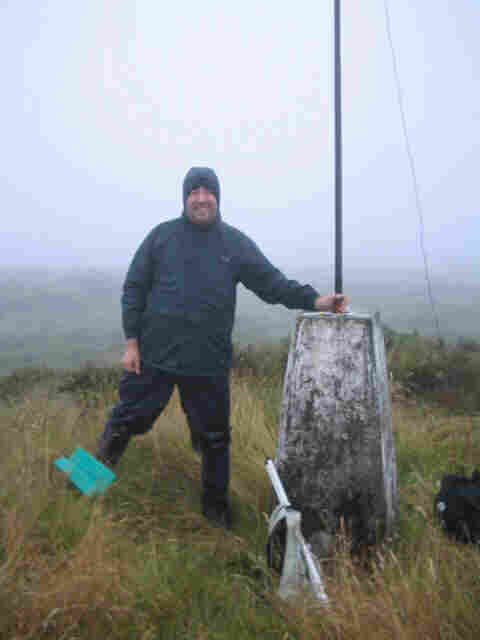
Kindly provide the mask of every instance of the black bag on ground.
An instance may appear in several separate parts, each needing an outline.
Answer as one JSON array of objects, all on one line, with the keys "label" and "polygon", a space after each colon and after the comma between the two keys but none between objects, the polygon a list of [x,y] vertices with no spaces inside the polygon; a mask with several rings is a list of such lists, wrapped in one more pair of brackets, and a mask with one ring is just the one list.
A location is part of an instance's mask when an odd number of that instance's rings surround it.
[{"label": "black bag on ground", "polygon": [[446,533],[461,542],[480,544],[480,471],[475,471],[470,478],[457,475],[445,474],[442,479],[440,490],[435,496],[434,505],[435,513]]}]

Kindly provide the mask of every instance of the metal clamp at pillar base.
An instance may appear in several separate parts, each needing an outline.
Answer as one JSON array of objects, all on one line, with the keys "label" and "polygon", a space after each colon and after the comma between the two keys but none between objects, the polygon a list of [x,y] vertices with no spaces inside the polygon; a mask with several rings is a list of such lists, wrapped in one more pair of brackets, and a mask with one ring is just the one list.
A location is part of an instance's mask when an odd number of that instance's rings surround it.
[{"label": "metal clamp at pillar base", "polygon": [[301,531],[301,513],[295,509],[289,503],[273,462],[267,458],[266,467],[279,502],[278,506],[273,511],[269,521],[267,548],[267,558],[270,567],[277,568],[281,573],[280,584],[278,593],[281,598],[288,599],[297,596],[304,586],[309,587],[315,599],[322,603],[329,603],[323,584],[319,562],[306,542]]}]

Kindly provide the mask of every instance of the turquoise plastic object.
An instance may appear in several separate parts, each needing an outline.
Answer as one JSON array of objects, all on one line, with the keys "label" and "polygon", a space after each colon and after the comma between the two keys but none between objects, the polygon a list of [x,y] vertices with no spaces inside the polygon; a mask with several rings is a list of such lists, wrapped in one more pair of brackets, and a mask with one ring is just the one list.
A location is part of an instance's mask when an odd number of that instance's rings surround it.
[{"label": "turquoise plastic object", "polygon": [[107,467],[101,463],[93,456],[78,446],[70,458],[63,457],[56,460],[55,464],[58,469],[68,474],[70,481],[83,493],[89,496],[95,493],[102,494],[112,484],[116,477],[114,473]]}]

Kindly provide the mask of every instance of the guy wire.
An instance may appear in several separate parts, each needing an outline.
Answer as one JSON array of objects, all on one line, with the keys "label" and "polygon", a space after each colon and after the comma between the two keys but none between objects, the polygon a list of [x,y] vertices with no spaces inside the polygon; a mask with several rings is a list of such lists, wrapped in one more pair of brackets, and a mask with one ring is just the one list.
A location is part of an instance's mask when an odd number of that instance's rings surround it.
[{"label": "guy wire", "polygon": [[409,138],[404,108],[396,55],[392,37],[390,16],[388,4],[388,0],[384,0],[387,36],[391,51],[396,90],[407,154],[412,176],[416,206],[419,222],[420,233],[419,234],[420,246],[423,258],[427,293],[429,300],[439,344],[442,344],[439,319],[433,294],[431,280],[429,270],[428,258],[425,243],[425,229],[423,211],[419,191],[414,159]]}]

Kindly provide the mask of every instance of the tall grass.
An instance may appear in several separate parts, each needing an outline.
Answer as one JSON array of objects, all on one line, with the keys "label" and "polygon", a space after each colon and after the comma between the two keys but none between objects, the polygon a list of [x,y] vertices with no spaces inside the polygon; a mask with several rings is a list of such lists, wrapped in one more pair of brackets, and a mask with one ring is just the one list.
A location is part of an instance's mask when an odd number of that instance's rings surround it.
[{"label": "tall grass", "polygon": [[358,564],[349,553],[349,540],[339,534],[337,554],[325,567],[326,586],[332,605],[319,610],[307,596],[290,603],[279,601],[275,593],[277,577],[271,574],[265,562],[266,520],[270,492],[263,466],[265,456],[275,453],[278,404],[281,397],[281,378],[260,373],[232,377],[232,499],[235,523],[231,533],[211,526],[200,514],[200,461],[190,446],[187,428],[176,393],[151,433],[133,440],[118,467],[118,479],[103,498],[89,499],[70,490],[53,462],[79,445],[93,451],[109,407],[115,399],[115,378],[106,376],[100,390],[84,385],[80,391],[68,377],[69,386],[42,387],[0,407],[0,638],[19,638],[167,638],[204,639],[251,638],[371,640],[400,639],[464,640],[478,637],[478,615],[480,611],[480,556],[477,549],[449,542],[433,520],[433,499],[441,474],[449,471],[468,472],[480,466],[480,418],[475,416],[453,416],[441,409],[430,409],[412,402],[394,405],[394,428],[396,440],[401,515],[395,538],[378,549],[368,564]]},{"label": "tall grass", "polygon": [[463,339],[456,344],[448,344],[441,341],[425,338],[417,334],[401,334],[386,328],[386,339],[389,369],[392,377],[406,395],[421,397],[446,408],[455,413],[468,413],[480,411],[480,344],[474,340]]}]

